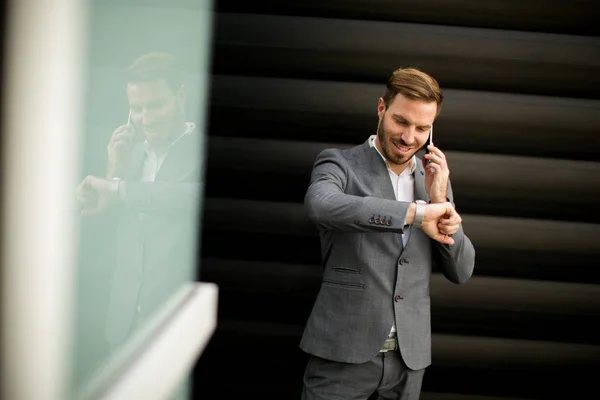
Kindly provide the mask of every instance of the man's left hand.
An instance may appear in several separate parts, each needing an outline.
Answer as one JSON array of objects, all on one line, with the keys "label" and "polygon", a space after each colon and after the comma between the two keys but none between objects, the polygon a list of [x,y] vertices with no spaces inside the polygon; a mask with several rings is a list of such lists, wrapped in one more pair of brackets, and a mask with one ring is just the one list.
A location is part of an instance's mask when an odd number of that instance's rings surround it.
[{"label": "man's left hand", "polygon": [[422,160],[425,171],[425,188],[432,203],[442,203],[447,201],[447,192],[449,176],[449,170],[446,158],[443,152],[432,144],[426,148],[432,153],[426,153]]},{"label": "man's left hand", "polygon": [[89,175],[80,184],[77,189],[78,198],[80,202],[82,215],[92,215],[101,213],[108,205],[111,201],[112,194],[110,192],[109,182],[105,179],[104,179]]},{"label": "man's left hand", "polygon": [[462,219],[458,213],[454,208],[446,217],[439,220],[438,227],[441,233],[445,235],[452,235],[456,233],[459,229],[461,222],[462,224]]}]

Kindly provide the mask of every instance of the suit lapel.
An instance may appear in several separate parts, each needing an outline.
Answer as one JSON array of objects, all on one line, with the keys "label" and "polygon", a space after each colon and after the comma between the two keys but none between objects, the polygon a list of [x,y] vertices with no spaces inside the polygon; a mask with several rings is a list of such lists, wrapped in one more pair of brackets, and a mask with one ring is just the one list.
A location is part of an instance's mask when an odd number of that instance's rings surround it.
[{"label": "suit lapel", "polygon": [[200,143],[198,140],[199,135],[195,132],[191,132],[191,133],[183,137],[173,145],[173,146],[167,153],[164,161],[157,175],[156,180],[159,181],[167,181],[177,179],[180,174],[188,172],[193,169],[196,165],[200,163],[201,157],[200,150],[201,152]]},{"label": "suit lapel", "polygon": [[417,158],[415,159],[416,167],[414,174],[414,200],[423,200],[427,202],[430,200],[425,189],[424,175],[425,173],[421,160],[421,159]]},{"label": "suit lapel", "polygon": [[383,159],[375,147],[371,147],[368,140],[363,146],[366,169],[372,177],[376,183],[376,186],[381,190],[381,194],[383,198],[391,200],[396,200],[395,194],[393,188],[387,167]]}]

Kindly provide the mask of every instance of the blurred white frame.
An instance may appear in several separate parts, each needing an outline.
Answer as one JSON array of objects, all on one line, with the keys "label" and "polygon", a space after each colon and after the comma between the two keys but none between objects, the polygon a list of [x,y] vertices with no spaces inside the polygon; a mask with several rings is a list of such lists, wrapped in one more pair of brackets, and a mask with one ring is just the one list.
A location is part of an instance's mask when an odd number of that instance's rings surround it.
[{"label": "blurred white frame", "polygon": [[[1,306],[2,398],[13,400],[69,400],[73,336],[71,330],[73,314],[77,203],[74,190],[76,184],[80,150],[80,133],[83,126],[83,86],[85,73],[87,0],[13,0],[8,2],[5,31],[5,58],[2,98],[2,244]],[[166,399],[185,380],[216,328],[218,288],[214,284],[192,282],[180,290],[155,316],[152,321],[97,374],[82,390],[78,399]]]}]

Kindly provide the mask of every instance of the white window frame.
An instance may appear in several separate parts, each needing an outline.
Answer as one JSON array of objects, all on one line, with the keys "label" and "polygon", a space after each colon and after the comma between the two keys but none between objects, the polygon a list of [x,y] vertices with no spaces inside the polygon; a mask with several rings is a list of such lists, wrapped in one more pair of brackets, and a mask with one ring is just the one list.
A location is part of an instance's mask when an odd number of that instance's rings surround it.
[{"label": "white window frame", "polygon": [[[2,95],[2,234],[1,306],[2,398],[10,399],[63,400],[69,398],[73,341],[72,327],[77,236],[77,206],[74,192],[81,151],[79,142],[84,116],[83,95],[88,13],[86,0],[14,0],[8,2],[5,29],[5,58]],[[143,329],[84,386],[78,397],[82,399],[166,399],[183,382],[210,339],[216,327],[218,290],[214,284],[191,282],[174,295]]]}]

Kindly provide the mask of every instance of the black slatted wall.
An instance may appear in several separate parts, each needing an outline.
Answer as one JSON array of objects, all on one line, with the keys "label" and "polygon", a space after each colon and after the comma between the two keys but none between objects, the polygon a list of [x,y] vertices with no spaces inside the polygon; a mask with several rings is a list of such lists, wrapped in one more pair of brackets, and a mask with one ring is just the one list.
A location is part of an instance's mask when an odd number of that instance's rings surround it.
[{"label": "black slatted wall", "polygon": [[426,370],[422,399],[499,399],[593,398],[581,394],[594,387],[594,379],[581,375],[600,370],[600,329],[595,327],[600,311],[600,200],[600,27],[597,1],[519,0],[466,1],[318,0],[261,1],[219,0],[215,23],[206,197],[202,249],[202,280],[216,282],[220,288],[218,329],[194,371],[196,398],[236,399],[257,396],[262,399],[299,399],[306,358],[297,345],[320,284],[320,248],[316,229],[307,218],[302,203],[314,159],[320,150],[328,146],[348,147],[363,143],[376,129],[376,103],[392,70],[401,66],[417,66],[436,77],[445,91],[445,104],[436,126],[435,144],[447,153],[457,205],[477,252],[475,276],[465,285],[455,286],[436,273],[432,278],[433,365]]}]

